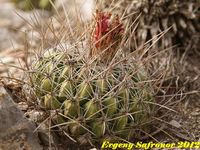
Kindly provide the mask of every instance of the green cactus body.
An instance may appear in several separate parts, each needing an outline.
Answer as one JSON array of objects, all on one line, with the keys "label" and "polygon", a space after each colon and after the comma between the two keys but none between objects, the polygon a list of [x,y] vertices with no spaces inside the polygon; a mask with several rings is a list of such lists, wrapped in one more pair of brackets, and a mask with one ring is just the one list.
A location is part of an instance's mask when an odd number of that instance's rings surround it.
[{"label": "green cactus body", "polygon": [[59,109],[61,107],[61,103],[55,98],[51,95],[50,94],[46,94],[44,100],[44,106],[48,109]]},{"label": "green cactus body", "polygon": [[106,123],[100,120],[96,120],[96,121],[92,123],[91,128],[92,126],[92,131],[97,138],[102,137],[103,137],[104,133],[105,135]]},{"label": "green cactus body", "polygon": [[[64,53],[60,52],[59,53],[46,56],[42,59],[38,60],[33,67],[34,72],[32,78],[35,88],[41,94],[37,94],[39,100],[42,101],[43,105],[46,109],[59,109],[64,115],[56,121],[62,123],[66,122],[66,127],[69,135],[78,140],[86,134],[90,135],[90,141],[95,142],[111,134],[127,140],[133,136],[134,130],[133,126],[137,124],[142,123],[150,118],[149,115],[153,109],[152,105],[148,105],[145,101],[154,102],[153,91],[149,83],[141,82],[147,79],[144,69],[138,70],[135,74],[133,66],[137,66],[137,64],[133,65],[133,62],[125,63],[109,68],[109,71],[105,72],[106,66],[99,65],[94,61],[95,65],[91,64],[86,71],[85,60],[77,61],[75,57],[72,65],[68,59],[74,57]],[[130,77],[124,78],[124,74]],[[102,72],[101,77],[97,75]],[[132,116],[132,120],[130,122],[130,116]]]},{"label": "green cactus body", "polygon": [[115,111],[116,113],[118,108],[116,107],[118,106],[117,103],[117,99],[113,97],[107,97],[109,98],[105,98],[105,100],[103,102],[105,108],[105,112],[107,117],[112,117],[115,113]]}]

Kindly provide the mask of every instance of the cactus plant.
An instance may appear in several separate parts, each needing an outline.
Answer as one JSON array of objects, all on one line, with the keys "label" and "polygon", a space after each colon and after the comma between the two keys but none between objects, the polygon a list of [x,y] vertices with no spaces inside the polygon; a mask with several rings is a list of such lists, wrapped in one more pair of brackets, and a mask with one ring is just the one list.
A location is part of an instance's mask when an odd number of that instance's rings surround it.
[{"label": "cactus plant", "polygon": [[143,65],[132,57],[125,56],[123,52],[120,51],[120,44],[123,38],[124,30],[123,25],[118,17],[108,13],[96,12],[95,26],[91,38],[89,51],[83,51],[83,53],[89,55],[81,55],[77,52],[76,47],[72,48],[72,53],[68,50],[64,51],[58,48],[51,49],[52,51],[46,51],[33,65],[33,73],[31,77],[35,91],[41,107],[47,110],[56,110],[60,113],[53,119],[53,123],[63,129],[69,136],[82,144],[99,142],[105,138],[111,137],[110,138],[118,140],[130,140],[136,133],[138,129],[145,130],[149,127],[145,125],[154,113],[154,108],[153,103],[155,102],[153,96],[154,92],[150,82],[147,82],[148,78],[148,74]]}]

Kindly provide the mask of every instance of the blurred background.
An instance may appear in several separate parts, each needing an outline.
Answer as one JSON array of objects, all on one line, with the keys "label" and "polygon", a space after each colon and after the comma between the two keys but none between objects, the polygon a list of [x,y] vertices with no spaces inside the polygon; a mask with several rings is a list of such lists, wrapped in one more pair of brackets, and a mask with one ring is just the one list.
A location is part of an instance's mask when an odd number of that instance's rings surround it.
[{"label": "blurred background", "polygon": [[53,45],[54,37],[50,31],[45,31],[50,24],[54,26],[54,30],[58,29],[66,23],[70,28],[79,22],[84,22],[89,21],[92,17],[93,11],[95,6],[93,0],[80,1],[64,0],[49,1],[43,0],[0,0],[0,7],[1,5],[0,14],[0,60],[4,65],[0,67],[0,74],[3,76],[13,76],[14,73],[17,78],[17,72],[16,68],[11,67],[7,66],[12,64],[19,65],[23,65],[19,62],[25,59],[26,55],[23,50],[27,49],[35,51],[41,44],[40,42],[42,38],[40,34],[42,32],[46,32],[44,36],[50,40],[42,40],[49,44],[44,44],[44,47],[48,47]]}]

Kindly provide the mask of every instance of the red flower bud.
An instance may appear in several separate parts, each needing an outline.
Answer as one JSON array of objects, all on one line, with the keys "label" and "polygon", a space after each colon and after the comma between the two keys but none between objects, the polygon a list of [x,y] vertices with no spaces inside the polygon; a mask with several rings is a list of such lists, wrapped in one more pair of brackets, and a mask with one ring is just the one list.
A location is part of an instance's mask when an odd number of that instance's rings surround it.
[{"label": "red flower bud", "polygon": [[93,56],[98,54],[107,49],[105,53],[103,55],[103,59],[112,59],[112,58],[115,54],[117,51],[117,49],[121,42],[122,38],[124,32],[123,25],[120,21],[119,17],[117,16],[111,16],[113,15],[109,13],[99,12],[97,10],[96,14],[95,23],[95,29],[92,36],[92,44],[93,42],[95,46],[95,50],[92,50],[91,55]]}]

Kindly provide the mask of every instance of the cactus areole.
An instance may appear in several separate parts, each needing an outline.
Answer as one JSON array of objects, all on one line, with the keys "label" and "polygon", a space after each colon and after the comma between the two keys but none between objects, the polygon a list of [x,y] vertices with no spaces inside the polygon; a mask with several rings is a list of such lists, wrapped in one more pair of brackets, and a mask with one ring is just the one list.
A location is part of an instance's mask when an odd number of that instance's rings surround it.
[{"label": "cactus areole", "polygon": [[[120,140],[124,140],[128,141],[137,136],[139,130],[145,130],[146,133],[148,128],[147,128],[146,124],[150,118],[154,107],[151,105],[154,101],[152,88],[150,82],[145,82],[148,76],[143,66],[132,58],[127,58],[122,54],[118,52],[123,35],[123,26],[118,17],[107,13],[96,12],[95,27],[92,33],[91,41],[94,45],[89,52],[91,58],[96,57],[98,58],[92,61],[83,57],[78,60],[76,56],[66,53],[66,51],[57,51],[44,56],[34,63],[33,68],[32,80],[34,84],[34,89],[40,105],[45,110],[57,110],[58,114],[51,118],[53,125],[61,129],[72,139],[82,144],[95,143],[100,143],[103,139]],[[113,64],[101,65],[104,63],[111,62],[112,59]],[[126,59],[126,61],[121,61],[122,59]]]}]

